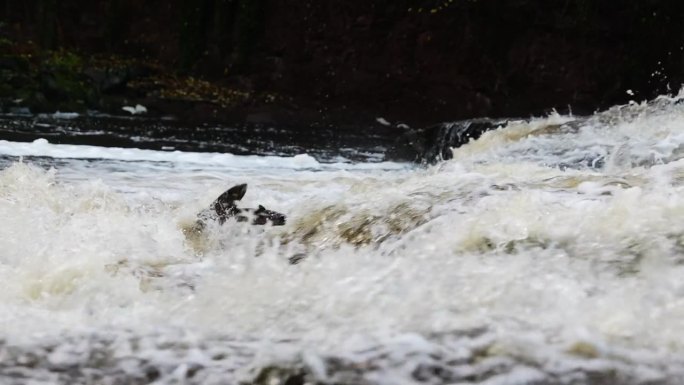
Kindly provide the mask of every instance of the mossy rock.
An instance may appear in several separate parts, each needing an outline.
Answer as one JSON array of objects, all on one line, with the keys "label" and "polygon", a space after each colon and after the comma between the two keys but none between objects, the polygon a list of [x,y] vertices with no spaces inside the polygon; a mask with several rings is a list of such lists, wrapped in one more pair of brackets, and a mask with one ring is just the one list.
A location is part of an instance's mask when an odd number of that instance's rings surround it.
[{"label": "mossy rock", "polygon": [[50,100],[54,107],[63,110],[78,111],[82,111],[89,107],[96,107],[99,98],[97,90],[85,79],[78,73],[73,73],[63,70],[58,70],[53,72],[47,71],[43,71],[39,76],[39,88],[49,102]]},{"label": "mossy rock", "polygon": [[307,375],[305,371],[301,368],[293,367],[268,366],[261,369],[252,381],[242,383],[242,385],[303,385],[307,383],[306,379]]},{"label": "mossy rock", "polygon": [[[57,110],[82,112],[89,108],[98,108],[100,96],[98,91],[87,76],[83,75],[84,61],[78,54],[65,50],[36,52],[32,55],[22,55],[10,53],[14,45],[11,41],[7,41],[8,47],[7,52],[0,53],[0,104],[4,107],[21,105],[27,107],[34,112],[52,112]],[[4,42],[0,41],[0,47]],[[35,62],[29,58],[35,58]]]},{"label": "mossy rock", "polygon": [[[10,50],[14,45],[14,43],[10,40],[4,37],[0,37],[0,50]],[[2,26],[2,24],[4,23],[0,22],[0,26]]]},{"label": "mossy rock", "polygon": [[77,74],[81,74],[83,67],[83,59],[79,56],[72,52],[61,50],[49,53],[45,58],[43,62],[43,67],[57,71],[62,71],[66,73]]},{"label": "mossy rock", "polygon": [[594,359],[599,357],[600,353],[597,347],[589,342],[584,341],[580,341],[575,343],[568,348],[567,352],[573,355],[587,359]]}]

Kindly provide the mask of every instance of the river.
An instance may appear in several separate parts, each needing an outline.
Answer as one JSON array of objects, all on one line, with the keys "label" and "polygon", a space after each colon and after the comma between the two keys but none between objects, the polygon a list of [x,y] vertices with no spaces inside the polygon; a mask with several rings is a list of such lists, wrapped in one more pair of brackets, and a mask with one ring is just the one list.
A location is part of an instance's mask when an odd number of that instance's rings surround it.
[{"label": "river", "polygon": [[[140,384],[154,382],[161,384],[299,384],[316,382],[342,384],[679,384],[684,382],[684,104],[681,96],[619,106],[584,118],[556,115],[511,123],[453,150],[453,159],[428,166],[383,160],[380,156],[353,156],[354,150],[329,155],[278,153],[257,155],[103,147],[80,144],[54,144],[43,138],[26,142],[0,140],[0,381],[4,384]],[[201,236],[188,233],[196,214],[226,189],[241,182],[249,185],[242,207],[261,205],[288,215],[286,226],[252,226],[242,223],[211,224]]]}]

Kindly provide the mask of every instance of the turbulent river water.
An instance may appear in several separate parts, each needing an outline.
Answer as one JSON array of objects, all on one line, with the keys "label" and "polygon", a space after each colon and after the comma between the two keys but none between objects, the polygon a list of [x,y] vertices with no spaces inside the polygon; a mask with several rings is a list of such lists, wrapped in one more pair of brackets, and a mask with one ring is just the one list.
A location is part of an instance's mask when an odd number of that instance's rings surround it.
[{"label": "turbulent river water", "polygon": [[[320,162],[310,156],[243,156],[214,153],[171,152],[0,140],[0,383],[207,384],[416,384],[468,383],[491,384],[679,384],[684,382],[684,108],[681,97],[662,97],[651,102],[621,106],[583,118],[557,115],[509,124],[455,149],[453,159],[430,166],[385,162]],[[250,185],[241,205],[254,208],[259,204],[289,215],[283,227],[261,227],[231,222],[211,226],[199,236],[188,233],[196,214],[227,188],[240,182]]]}]

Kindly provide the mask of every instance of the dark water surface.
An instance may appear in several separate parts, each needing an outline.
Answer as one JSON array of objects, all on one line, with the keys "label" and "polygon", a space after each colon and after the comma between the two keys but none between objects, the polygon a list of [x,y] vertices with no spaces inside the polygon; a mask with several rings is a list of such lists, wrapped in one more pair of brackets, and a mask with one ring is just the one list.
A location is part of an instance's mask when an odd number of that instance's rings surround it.
[{"label": "dark water surface", "polygon": [[377,127],[372,130],[355,130],[330,127],[302,127],[261,124],[248,124],[230,127],[216,124],[178,122],[171,118],[150,118],[102,115],[95,113],[87,115],[57,113],[36,115],[0,115],[0,139],[23,142],[44,138],[54,144],[83,144],[110,147],[130,147],[168,151],[219,152],[240,155],[263,155],[290,156],[306,153],[323,163],[346,159],[351,161],[374,162],[385,160],[385,153],[402,131],[394,127]]}]

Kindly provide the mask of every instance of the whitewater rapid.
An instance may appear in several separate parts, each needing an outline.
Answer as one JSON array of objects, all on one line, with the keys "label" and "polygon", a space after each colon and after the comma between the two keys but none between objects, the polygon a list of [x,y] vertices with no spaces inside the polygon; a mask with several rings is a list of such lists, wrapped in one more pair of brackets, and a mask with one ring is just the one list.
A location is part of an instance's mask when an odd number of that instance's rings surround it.
[{"label": "whitewater rapid", "polygon": [[[557,115],[510,124],[454,150],[454,159],[429,167],[398,163],[320,163],[309,156],[265,157],[123,149],[51,144],[41,139],[32,143],[0,142],[0,383],[79,383],[284,383],[282,379],[348,384],[479,383],[486,384],[676,384],[684,382],[684,104],[680,97],[663,97],[648,103],[633,103],[583,118]],[[236,223],[213,227],[198,240],[183,231],[218,194],[237,183],[249,184],[244,207],[263,206],[289,215],[286,227],[257,227]]]}]

